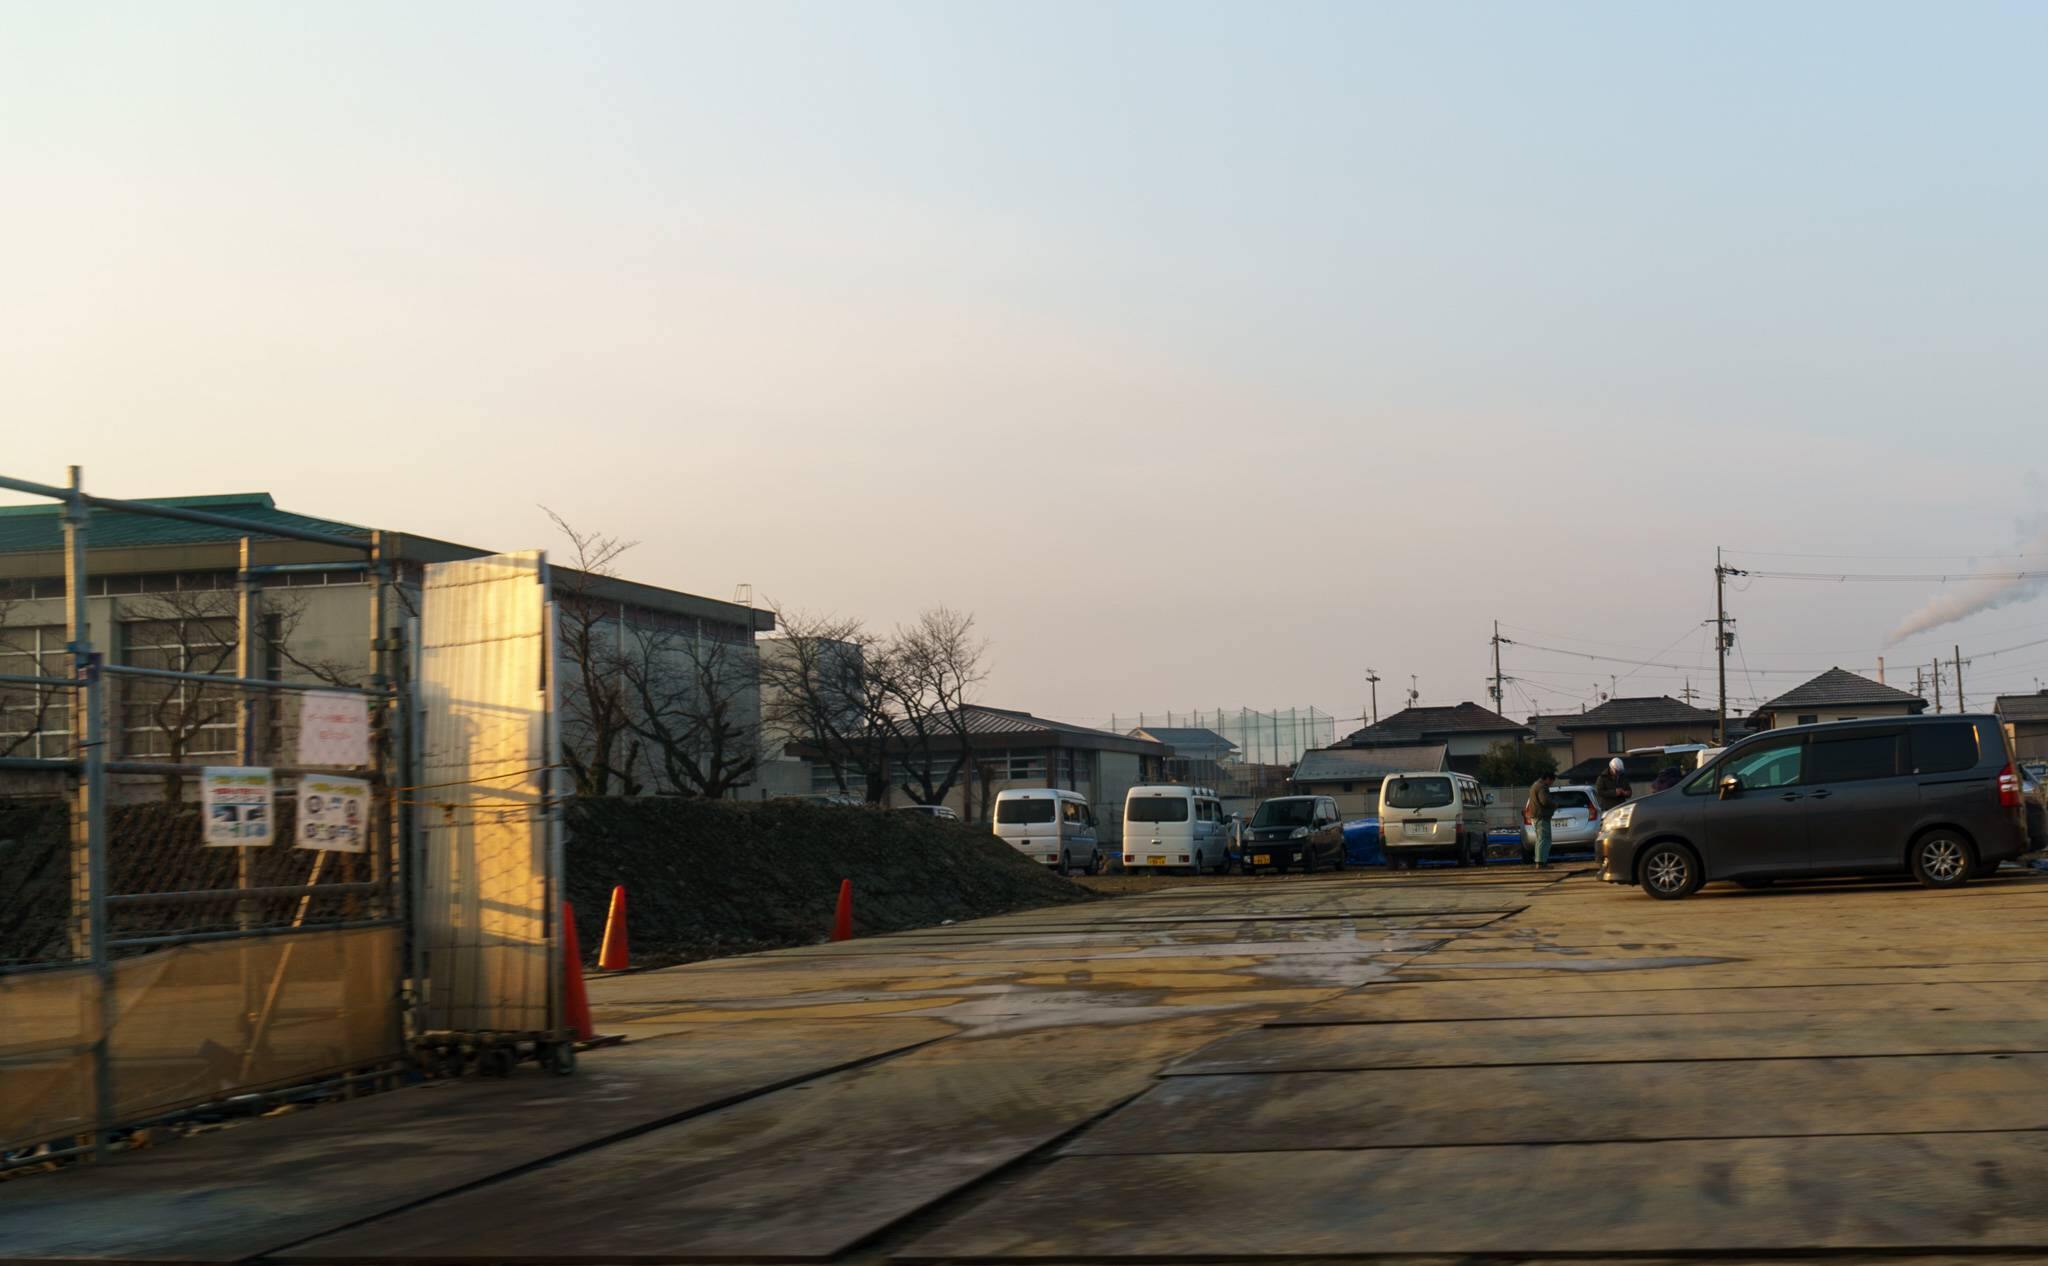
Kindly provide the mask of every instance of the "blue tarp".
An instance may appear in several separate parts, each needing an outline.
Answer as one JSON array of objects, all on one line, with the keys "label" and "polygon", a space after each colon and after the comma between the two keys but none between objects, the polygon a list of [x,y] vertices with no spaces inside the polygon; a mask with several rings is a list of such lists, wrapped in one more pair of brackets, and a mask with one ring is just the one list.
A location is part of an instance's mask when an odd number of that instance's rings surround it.
[{"label": "blue tarp", "polygon": [[1382,865],[1386,863],[1381,843],[1380,824],[1378,818],[1366,818],[1344,823],[1343,828],[1347,865]]}]

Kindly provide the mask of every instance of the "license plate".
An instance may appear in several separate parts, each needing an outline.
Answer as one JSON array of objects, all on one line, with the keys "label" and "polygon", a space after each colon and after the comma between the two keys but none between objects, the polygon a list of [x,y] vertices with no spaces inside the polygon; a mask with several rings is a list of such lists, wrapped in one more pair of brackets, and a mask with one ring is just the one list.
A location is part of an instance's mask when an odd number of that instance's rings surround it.
[{"label": "license plate", "polygon": [[1163,855],[1148,855],[1147,860],[1147,865],[1158,866],[1162,866],[1166,864],[1166,857]]},{"label": "license plate", "polygon": [[1554,815],[1551,821],[1555,824],[1562,824],[1569,825],[1574,823],[1578,820],[1569,815],[1561,814]]},{"label": "license plate", "polygon": [[1271,858],[1269,854],[1254,854],[1251,860],[1253,865],[1271,865]]}]

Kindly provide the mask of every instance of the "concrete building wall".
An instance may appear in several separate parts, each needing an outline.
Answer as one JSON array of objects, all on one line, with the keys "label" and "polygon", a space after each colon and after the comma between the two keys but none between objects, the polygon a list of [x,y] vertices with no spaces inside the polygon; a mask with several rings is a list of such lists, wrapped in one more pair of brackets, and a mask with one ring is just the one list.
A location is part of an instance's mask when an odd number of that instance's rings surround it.
[{"label": "concrete building wall", "polygon": [[2016,759],[2027,760],[2048,759],[2048,722],[2028,721],[2027,722],[2007,723],[2004,727]]},{"label": "concrete building wall", "polygon": [[1765,728],[1772,729],[1785,728],[1801,724],[1822,723],[1861,719],[1914,715],[1911,705],[1900,703],[1886,703],[1829,707],[1809,707],[1767,714]]},{"label": "concrete building wall", "polygon": [[[1693,743],[1713,743],[1715,724],[1710,720],[1703,723],[1621,727],[1623,734],[1623,749]],[[1616,754],[1609,746],[1609,731],[1605,729],[1572,731],[1571,759],[1560,761],[1561,769],[1594,757],[1604,757]]]}]

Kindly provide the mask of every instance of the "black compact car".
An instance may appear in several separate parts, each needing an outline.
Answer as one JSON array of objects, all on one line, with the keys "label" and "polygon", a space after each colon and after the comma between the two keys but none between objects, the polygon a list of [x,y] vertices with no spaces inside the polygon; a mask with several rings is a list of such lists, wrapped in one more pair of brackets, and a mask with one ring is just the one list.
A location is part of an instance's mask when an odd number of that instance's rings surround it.
[{"label": "black compact car", "polygon": [[1929,888],[1954,888],[2029,850],[2023,794],[2001,725],[1990,715],[1940,715],[1861,720],[1766,731],[1732,746],[1677,787],[1624,804],[1604,815],[1596,849],[1602,880],[1641,885],[1653,898],[1682,899],[1707,882],[1727,880],[1758,887],[1785,878],[1909,873]]},{"label": "black compact car", "polygon": [[1264,868],[1286,869],[1293,866],[1312,873],[1325,865],[1342,869],[1346,858],[1340,814],[1332,797],[1293,796],[1268,799],[1260,804],[1242,838],[1242,866],[1247,873]]}]

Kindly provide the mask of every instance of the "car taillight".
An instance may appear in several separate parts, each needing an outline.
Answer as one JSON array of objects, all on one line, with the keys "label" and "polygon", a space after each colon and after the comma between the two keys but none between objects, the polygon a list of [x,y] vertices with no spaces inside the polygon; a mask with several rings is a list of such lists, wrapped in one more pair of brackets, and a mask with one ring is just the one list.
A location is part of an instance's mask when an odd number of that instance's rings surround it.
[{"label": "car taillight", "polygon": [[2022,805],[2018,776],[2012,764],[2008,763],[2001,772],[1997,780],[1999,804],[2001,808],[2016,808]]}]

